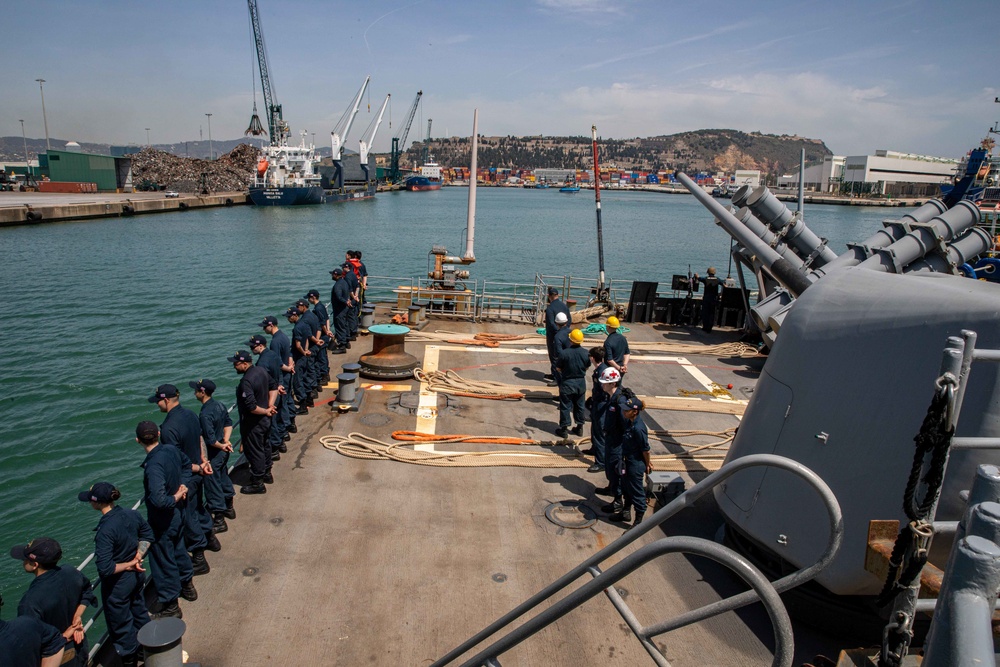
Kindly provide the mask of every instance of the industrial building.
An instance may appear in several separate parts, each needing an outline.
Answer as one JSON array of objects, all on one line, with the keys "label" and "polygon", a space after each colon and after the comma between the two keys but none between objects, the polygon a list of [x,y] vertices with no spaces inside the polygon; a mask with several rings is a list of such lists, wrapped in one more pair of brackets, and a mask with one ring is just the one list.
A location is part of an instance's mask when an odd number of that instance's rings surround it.
[{"label": "industrial building", "polygon": [[120,192],[132,192],[131,158],[83,153],[75,142],[69,142],[64,150],[50,150],[39,154],[39,169],[41,177],[53,183],[95,183],[97,191]]},{"label": "industrial building", "polygon": [[[820,163],[807,166],[804,173],[804,188],[809,191],[861,196],[926,197],[938,195],[942,184],[950,183],[955,176],[959,163],[957,159],[918,155],[886,150],[877,150],[874,155],[850,156],[828,156]],[[779,176],[778,188],[794,188],[798,186],[799,178],[797,170],[794,174]]]}]

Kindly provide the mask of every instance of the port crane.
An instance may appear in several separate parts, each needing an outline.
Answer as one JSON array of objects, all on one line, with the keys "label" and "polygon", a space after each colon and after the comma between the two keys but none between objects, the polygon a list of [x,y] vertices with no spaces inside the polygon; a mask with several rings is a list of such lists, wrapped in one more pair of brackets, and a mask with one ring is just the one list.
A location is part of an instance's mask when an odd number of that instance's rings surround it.
[{"label": "port crane", "polygon": [[400,132],[392,140],[390,166],[387,176],[387,180],[390,184],[399,182],[401,178],[399,163],[402,150],[406,143],[407,137],[422,96],[422,91],[418,91],[407,116],[407,119]]},{"label": "port crane", "polygon": [[[269,75],[269,64],[263,35],[260,24],[259,12],[256,0],[248,0],[248,6],[254,39],[268,125],[267,133],[269,137],[271,146],[279,146],[285,144],[289,135],[289,128],[282,115],[282,105],[276,102]],[[246,131],[247,135],[259,136],[266,133],[257,113],[256,100],[254,100],[254,107],[250,125]]]},{"label": "port crane", "polygon": [[342,164],[344,144],[358,112],[365,92],[370,81],[370,76],[367,76],[356,96],[351,106],[344,114],[331,132],[331,138],[332,158],[335,169],[335,187],[340,190],[344,185],[344,177]]},{"label": "port crane", "polygon": [[429,117],[427,127],[427,134],[424,143],[422,152],[423,162],[425,165],[428,161],[429,157],[429,142],[431,135],[432,121]]},{"label": "port crane", "polygon": [[391,94],[387,94],[386,98],[377,116],[365,131],[359,141],[359,148],[360,166],[364,170],[367,181],[369,176],[369,169],[368,165],[370,150],[374,142],[374,139],[381,123],[386,108],[391,98]]}]

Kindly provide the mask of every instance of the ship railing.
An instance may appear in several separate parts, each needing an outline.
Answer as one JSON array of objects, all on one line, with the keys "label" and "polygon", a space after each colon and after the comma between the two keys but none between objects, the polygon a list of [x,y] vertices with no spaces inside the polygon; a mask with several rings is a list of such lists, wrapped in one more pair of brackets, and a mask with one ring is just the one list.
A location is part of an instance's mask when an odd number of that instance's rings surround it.
[{"label": "ship railing", "polygon": [[484,281],[478,304],[477,321],[501,320],[506,321],[516,321],[534,324],[538,321],[538,314],[544,310],[544,301],[540,300],[537,285],[533,283],[516,283],[493,281]]},{"label": "ship railing", "polygon": [[406,312],[406,307],[399,308],[399,296],[401,292],[412,292],[416,286],[416,281],[413,277],[382,276],[368,275],[368,287],[365,292],[365,301],[373,303],[387,305],[395,312]]},{"label": "ship railing", "polygon": [[[912,532],[914,537],[905,541],[900,563],[918,563],[925,560],[935,534],[950,534],[954,536],[949,557],[941,576],[938,597],[917,599],[923,591],[922,581],[923,565],[905,581],[902,574],[887,583],[886,591],[893,592],[891,620],[884,634],[881,654],[899,662],[906,656],[916,613],[933,614],[924,649],[923,665],[977,664],[995,661],[991,622],[994,611],[998,609],[997,593],[1000,588],[1000,466],[980,464],[970,489],[961,493],[967,504],[961,521],[938,521],[936,515],[941,486],[927,480],[943,480],[947,472],[950,452],[954,450],[1000,450],[1000,437],[954,437],[974,362],[1000,362],[1000,349],[976,349],[977,332],[962,329],[961,335],[948,337],[935,387],[937,408],[933,402],[924,423],[930,421],[934,409],[943,411],[941,427],[946,437],[943,456],[935,451],[929,463],[922,460],[932,455],[927,452],[913,464],[920,465],[920,482],[925,488],[907,489],[907,497],[923,493],[921,504],[927,507],[925,516],[913,520],[900,533],[897,544],[906,532]],[[922,429],[919,438],[928,444],[936,434]],[[904,497],[907,507],[912,503]]]},{"label": "ship railing", "polygon": [[[474,667],[499,665],[499,656],[571,612],[603,591],[655,663],[661,666],[669,666],[667,659],[652,640],[657,636],[759,601],[763,603],[773,625],[775,646],[772,665],[791,666],[793,657],[793,636],[789,617],[778,595],[815,578],[835,557],[843,541],[844,525],[840,506],[830,487],[809,468],[788,458],[771,454],[755,454],[730,461],[601,550],[585,560],[548,586],[434,662],[431,667],[455,664]],[[812,486],[826,508],[828,519],[828,540],[822,555],[812,564],[771,582],[743,556],[728,548],[704,539],[686,536],[664,537],[639,548],[605,570],[601,566],[736,473],[754,467],[772,467],[793,473]],[[624,577],[669,553],[687,553],[711,559],[731,569],[750,586],[750,590],[683,613],[671,619],[644,626],[613,585]],[[455,661],[515,621],[521,621],[520,625],[461,663]],[[587,574],[592,578],[554,603],[553,597]],[[530,612],[547,601],[546,609],[525,620]]]},{"label": "ship railing", "polygon": [[[560,290],[560,298],[566,302],[575,301],[578,308],[584,308],[596,297],[599,284],[598,279],[550,275],[541,274],[536,276],[536,283],[542,288],[553,286]],[[621,305],[626,308],[631,296],[633,280],[616,279],[606,280],[605,287],[609,294],[609,299],[614,306]]]},{"label": "ship railing", "polygon": [[[235,402],[228,410],[229,415],[233,415],[233,435],[231,439],[234,449],[238,449],[241,442],[241,437],[239,433],[239,416]],[[90,647],[88,659],[88,664],[96,658],[109,639],[109,635],[106,629],[101,635]],[[105,604],[102,598],[97,608],[84,625],[83,632],[88,633],[95,628],[95,624],[105,612]],[[152,579],[148,572],[149,567],[147,559],[147,573],[142,593],[146,596],[147,604],[151,601],[151,591],[150,586]],[[91,552],[76,568],[82,572],[95,560],[95,553]],[[130,509],[137,510],[144,504],[141,497]],[[235,463],[228,469],[231,471]]]}]

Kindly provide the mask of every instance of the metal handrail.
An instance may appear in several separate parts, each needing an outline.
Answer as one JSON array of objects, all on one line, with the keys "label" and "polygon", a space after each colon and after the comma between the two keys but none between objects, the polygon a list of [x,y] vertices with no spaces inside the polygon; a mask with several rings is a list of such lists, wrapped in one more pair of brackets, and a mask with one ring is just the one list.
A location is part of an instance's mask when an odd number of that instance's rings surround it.
[{"label": "metal handrail", "polygon": [[[811,566],[800,569],[773,582],[772,586],[779,593],[789,590],[816,577],[834,558],[842,543],[844,528],[840,506],[828,485],[817,475],[801,463],[774,454],[756,454],[739,458],[724,465],[623,535],[603,549],[586,559],[554,582],[434,662],[430,667],[443,667],[571,584],[592,568],[619,552],[703,496],[716,486],[741,470],[762,466],[771,466],[796,474],[815,488],[826,507],[829,519],[829,540],[821,557]],[[716,602],[678,616],[670,621],[650,626],[646,630],[652,637],[749,604],[759,599],[757,593],[751,590]]]}]

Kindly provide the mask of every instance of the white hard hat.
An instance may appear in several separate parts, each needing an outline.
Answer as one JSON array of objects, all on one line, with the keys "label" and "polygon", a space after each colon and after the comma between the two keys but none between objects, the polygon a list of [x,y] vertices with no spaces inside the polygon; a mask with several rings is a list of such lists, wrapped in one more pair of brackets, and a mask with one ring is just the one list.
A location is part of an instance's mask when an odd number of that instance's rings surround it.
[{"label": "white hard hat", "polygon": [[616,383],[621,380],[621,375],[615,368],[609,367],[604,370],[599,378],[599,382],[603,384]]},{"label": "white hard hat", "polygon": [[556,324],[565,324],[569,321],[567,316],[564,312],[560,312],[555,315],[554,320]]}]

